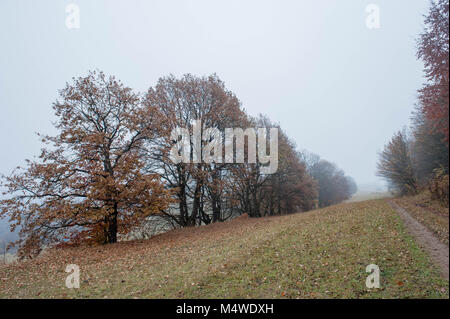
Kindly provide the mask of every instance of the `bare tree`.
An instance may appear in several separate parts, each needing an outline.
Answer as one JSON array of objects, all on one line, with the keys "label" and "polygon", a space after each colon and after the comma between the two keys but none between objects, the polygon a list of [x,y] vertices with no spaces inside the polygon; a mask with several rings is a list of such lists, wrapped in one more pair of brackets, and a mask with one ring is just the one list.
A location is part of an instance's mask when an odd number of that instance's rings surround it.
[{"label": "bare tree", "polygon": [[377,164],[377,175],[385,179],[389,182],[391,189],[401,195],[414,194],[417,192],[417,182],[414,174],[410,149],[410,143],[405,130],[398,132],[394,135],[389,143],[385,146],[383,151],[379,155],[379,160]]}]

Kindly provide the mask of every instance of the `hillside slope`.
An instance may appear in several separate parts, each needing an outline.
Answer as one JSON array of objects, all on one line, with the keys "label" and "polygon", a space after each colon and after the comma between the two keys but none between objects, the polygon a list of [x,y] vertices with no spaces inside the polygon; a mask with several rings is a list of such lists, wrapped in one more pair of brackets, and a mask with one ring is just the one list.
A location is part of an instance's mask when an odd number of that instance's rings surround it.
[{"label": "hillside slope", "polygon": [[[98,247],[74,248],[51,251],[34,260],[0,267],[0,297],[41,298],[46,297],[75,298],[326,298],[448,298],[448,281],[443,279],[424,253],[406,232],[398,216],[384,199],[343,204],[305,213],[257,219],[241,218],[233,221],[201,227],[177,230],[157,236],[149,240],[123,243]],[[66,264],[78,264],[81,272],[81,286],[78,290],[65,288]],[[368,275],[365,271],[368,264],[377,264],[381,270],[381,288],[369,290],[364,284]]]}]

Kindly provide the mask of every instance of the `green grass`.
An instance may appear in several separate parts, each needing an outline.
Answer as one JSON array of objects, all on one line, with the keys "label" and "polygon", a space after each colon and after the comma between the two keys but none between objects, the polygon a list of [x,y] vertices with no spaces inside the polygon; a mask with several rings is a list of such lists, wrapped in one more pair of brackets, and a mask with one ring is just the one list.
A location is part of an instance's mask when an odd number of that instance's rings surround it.
[{"label": "green grass", "polygon": [[393,196],[388,192],[368,192],[360,191],[356,193],[351,197],[351,198],[346,201],[347,203],[364,201],[371,200],[387,198],[391,198]]},{"label": "green grass", "polygon": [[[448,298],[448,281],[441,278],[437,270],[430,262],[427,256],[406,232],[398,216],[383,199],[354,203],[347,203],[315,211],[279,217],[256,219],[246,219],[192,229],[185,229],[146,241],[104,246],[58,250],[36,260],[0,268],[0,298],[18,297],[39,298],[47,297],[80,298],[298,298]],[[81,267],[81,289],[66,289],[65,284],[65,264],[76,263]],[[368,274],[364,271],[369,264],[379,265],[381,272],[381,289],[367,289],[364,283]]]}]

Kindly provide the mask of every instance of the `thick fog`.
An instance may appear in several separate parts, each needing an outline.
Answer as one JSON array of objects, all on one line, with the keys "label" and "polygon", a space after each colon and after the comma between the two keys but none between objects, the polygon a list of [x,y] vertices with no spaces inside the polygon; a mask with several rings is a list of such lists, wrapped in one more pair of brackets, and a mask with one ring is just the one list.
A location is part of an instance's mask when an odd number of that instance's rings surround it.
[{"label": "thick fog", "polygon": [[[307,149],[338,165],[362,187],[384,185],[375,175],[377,154],[395,131],[407,124],[416,100],[416,92],[423,81],[421,64],[415,57],[415,40],[421,29],[428,2],[424,0],[371,1],[380,9],[380,27],[369,29],[366,23],[368,1],[349,0],[345,1],[199,1],[113,1],[45,1],[1,0],[0,5],[0,103],[1,107],[0,126],[1,142],[0,173],[7,174],[18,165],[23,165],[25,159],[38,155],[41,146],[35,132],[54,134],[52,102],[58,97],[58,91],[74,76],[86,75],[89,69],[99,69],[116,76],[127,85],[142,92],[156,83],[158,78],[172,73],[177,76],[187,73],[201,76],[216,73],[237,96],[250,115],[266,114],[283,127],[300,149]],[[66,6],[71,2],[77,5],[80,11],[80,28],[67,28]]]}]

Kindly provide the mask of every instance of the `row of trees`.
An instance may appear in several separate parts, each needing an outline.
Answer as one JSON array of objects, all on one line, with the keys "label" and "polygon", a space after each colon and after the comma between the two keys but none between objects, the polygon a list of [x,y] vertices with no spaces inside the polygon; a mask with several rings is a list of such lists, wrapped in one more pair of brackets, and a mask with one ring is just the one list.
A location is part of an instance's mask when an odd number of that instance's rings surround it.
[{"label": "row of trees", "polygon": [[440,0],[431,2],[430,10],[425,19],[425,28],[418,40],[418,50],[417,55],[424,63],[427,81],[418,92],[418,105],[413,113],[411,131],[402,130],[396,133],[380,155],[378,166],[378,175],[385,178],[389,183],[391,189],[400,195],[415,194],[422,189],[429,188],[435,196],[448,201],[448,172],[449,150],[449,17],[449,0]]},{"label": "row of trees", "polygon": [[[138,227],[152,215],[162,216],[176,226],[183,227],[223,221],[234,216],[246,213],[252,217],[285,214],[333,204],[348,198],[355,190],[354,182],[332,164],[313,156],[316,160],[307,162],[304,153],[296,152],[294,144],[279,127],[263,116],[254,118],[246,114],[236,96],[225,88],[224,84],[217,76],[201,77],[186,75],[179,79],[172,76],[162,78],[144,94],[140,95],[112,77],[107,77],[101,72],[90,72],[87,76],[75,79],[60,92],[60,97],[53,105],[57,118],[56,127],[59,133],[55,136],[40,136],[46,146],[37,160],[28,162],[27,168],[19,168],[8,177],[4,177],[5,199],[0,202],[0,217],[9,217],[13,229],[20,228],[20,253],[25,256],[37,254],[42,247],[60,243],[98,242],[103,243],[115,243],[118,236]],[[179,137],[174,138],[173,131],[186,127],[192,135],[194,121],[200,121],[203,144],[209,142],[205,129],[213,126],[221,131],[228,128],[278,127],[278,170],[273,174],[263,174],[261,162],[248,163],[248,137],[245,141],[245,163],[229,163],[224,161],[176,163],[169,157]],[[234,150],[233,157],[239,156]]]},{"label": "row of trees", "polygon": [[301,153],[302,162],[305,163],[308,173],[318,184],[319,193],[318,194],[318,202],[320,207],[323,207],[339,203],[350,198],[350,196],[357,192],[357,186],[352,177],[346,176],[343,170],[339,168],[334,164],[326,160],[321,159],[319,155],[303,150]]}]

